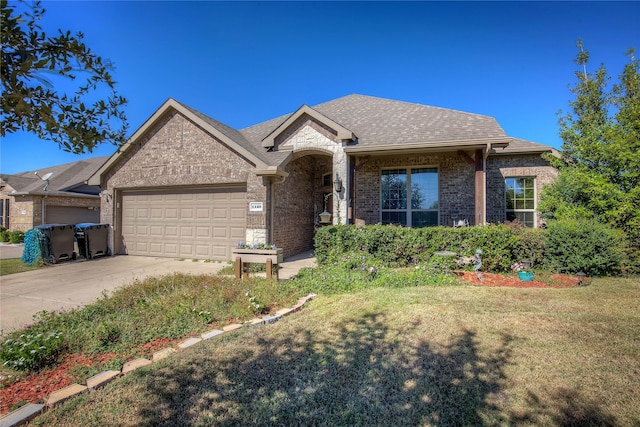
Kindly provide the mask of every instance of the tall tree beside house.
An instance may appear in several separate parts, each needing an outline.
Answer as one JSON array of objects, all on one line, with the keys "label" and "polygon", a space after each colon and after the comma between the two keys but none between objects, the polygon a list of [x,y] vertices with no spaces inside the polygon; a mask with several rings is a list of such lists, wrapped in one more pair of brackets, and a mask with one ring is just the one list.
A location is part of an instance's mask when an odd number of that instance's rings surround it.
[{"label": "tall tree beside house", "polygon": [[640,247],[640,67],[632,49],[627,54],[630,60],[613,86],[603,64],[594,72],[588,72],[589,52],[582,47],[582,41],[578,41],[579,52],[575,61],[579,68],[575,74],[578,81],[571,89],[576,98],[568,103],[572,109],[560,118],[560,134],[563,140],[563,159],[550,159],[559,170],[558,180],[543,190],[539,209],[544,218],[550,219],[591,217],[625,231],[636,248]]},{"label": "tall tree beside house", "polygon": [[[56,142],[63,150],[75,153],[91,152],[95,146],[104,142],[110,142],[118,145],[125,141],[127,129],[126,117],[123,108],[127,102],[116,90],[111,74],[112,65],[95,54],[84,44],[82,32],[72,36],[69,31],[59,30],[55,36],[47,36],[38,24],[46,11],[38,1],[30,7],[21,1],[11,4],[6,0],[1,0],[1,33],[2,51],[1,70],[2,100],[0,137],[21,130],[33,133],[40,138]],[[84,80],[67,93],[64,88],[79,77]]]}]

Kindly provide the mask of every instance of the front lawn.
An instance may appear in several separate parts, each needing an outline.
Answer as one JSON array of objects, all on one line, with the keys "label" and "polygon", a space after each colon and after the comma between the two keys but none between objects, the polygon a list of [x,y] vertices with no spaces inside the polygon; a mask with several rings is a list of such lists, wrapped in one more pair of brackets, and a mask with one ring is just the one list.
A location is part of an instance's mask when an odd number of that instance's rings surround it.
[{"label": "front lawn", "polygon": [[30,266],[22,262],[21,258],[14,258],[10,259],[0,259],[0,276],[1,276],[29,271],[41,268],[44,266],[40,264],[37,264]]},{"label": "front lawn", "polygon": [[533,289],[456,286],[363,289],[352,293],[320,296],[298,312],[272,325],[250,328],[202,343],[181,354],[135,372],[94,393],[84,394],[48,411],[34,421],[35,425],[85,426],[194,425],[370,425],[382,426],[515,425],[569,425],[636,426],[640,423],[640,387],[640,281],[636,279],[598,279],[590,286],[565,289]]}]

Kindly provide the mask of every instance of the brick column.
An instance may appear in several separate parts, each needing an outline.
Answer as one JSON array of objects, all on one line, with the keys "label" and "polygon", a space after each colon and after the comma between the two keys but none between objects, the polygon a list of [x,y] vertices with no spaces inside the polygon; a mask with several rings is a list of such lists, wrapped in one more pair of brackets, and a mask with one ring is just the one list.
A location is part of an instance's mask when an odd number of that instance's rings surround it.
[{"label": "brick column", "polygon": [[475,215],[474,224],[477,225],[485,224],[485,202],[486,198],[485,189],[485,176],[483,152],[483,149],[475,149],[475,198],[474,217]]}]

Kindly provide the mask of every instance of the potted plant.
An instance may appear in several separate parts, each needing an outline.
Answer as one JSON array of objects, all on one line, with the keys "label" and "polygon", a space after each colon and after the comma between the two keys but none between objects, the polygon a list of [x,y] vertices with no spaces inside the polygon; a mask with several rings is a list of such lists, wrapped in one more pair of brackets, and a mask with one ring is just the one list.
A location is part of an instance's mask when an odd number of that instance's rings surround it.
[{"label": "potted plant", "polygon": [[531,261],[520,261],[511,265],[511,269],[517,273],[520,280],[525,281],[532,281],[534,277],[534,273],[531,269]]}]

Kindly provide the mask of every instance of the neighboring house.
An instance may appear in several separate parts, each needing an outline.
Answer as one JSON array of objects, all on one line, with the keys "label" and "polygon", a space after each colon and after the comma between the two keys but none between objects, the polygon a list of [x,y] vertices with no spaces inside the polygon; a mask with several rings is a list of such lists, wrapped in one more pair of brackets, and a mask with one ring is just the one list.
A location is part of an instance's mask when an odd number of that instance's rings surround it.
[{"label": "neighboring house", "polygon": [[314,229],[319,225],[319,214],[327,207],[334,223],[373,224],[398,224],[411,227],[438,225],[452,226],[455,221],[467,219],[472,225],[518,218],[531,227],[541,225],[535,209],[541,187],[552,181],[557,173],[540,155],[555,151],[551,147],[508,137],[493,117],[361,95],[351,95],[311,107],[306,105],[291,113],[238,131],[172,99],[167,100],[95,174],[88,183],[102,187],[101,222],[112,224],[111,253],[190,258],[230,260],[232,248],[239,242],[277,244],[287,257],[313,248]]},{"label": "neighboring house", "polygon": [[0,174],[0,215],[2,219],[2,225],[12,230],[21,230],[26,231],[43,224],[73,224],[89,222],[99,222],[100,218],[100,187],[87,185],[87,180],[109,157],[94,158],[12,175]]}]

